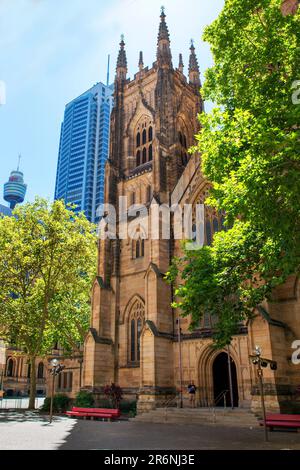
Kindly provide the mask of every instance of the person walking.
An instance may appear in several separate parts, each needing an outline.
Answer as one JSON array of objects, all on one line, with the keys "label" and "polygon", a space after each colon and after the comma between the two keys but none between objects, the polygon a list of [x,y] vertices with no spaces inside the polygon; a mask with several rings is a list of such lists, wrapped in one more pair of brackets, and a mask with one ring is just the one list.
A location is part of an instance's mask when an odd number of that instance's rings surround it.
[{"label": "person walking", "polygon": [[195,399],[197,387],[195,386],[194,381],[191,381],[191,382],[188,386],[189,400],[192,408],[194,408],[196,407],[196,403]]}]

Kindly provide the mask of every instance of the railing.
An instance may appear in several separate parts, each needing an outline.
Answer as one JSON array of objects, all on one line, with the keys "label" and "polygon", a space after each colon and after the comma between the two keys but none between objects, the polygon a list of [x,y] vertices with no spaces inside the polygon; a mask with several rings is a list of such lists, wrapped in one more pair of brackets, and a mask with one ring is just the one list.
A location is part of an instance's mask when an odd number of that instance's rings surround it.
[{"label": "railing", "polygon": [[[12,382],[17,383],[30,384],[30,378],[24,377],[5,376],[3,378],[5,383],[9,383]],[[46,383],[46,379],[44,378],[37,378],[36,380],[36,384],[39,385],[45,385]]]},{"label": "railing", "polygon": [[[6,398],[0,399],[0,411],[5,410],[25,410],[28,408],[29,402],[29,398],[27,397],[18,398],[20,397],[14,397],[16,398]],[[45,398],[46,397],[36,397],[35,402],[35,408],[37,409],[43,405]]]},{"label": "railing", "polygon": [[176,394],[176,395],[172,397],[164,403],[165,415],[165,421],[167,421],[167,413],[169,408],[178,407],[178,402],[179,394]]},{"label": "railing", "polygon": [[229,394],[229,390],[223,390],[213,401],[212,411],[213,415],[213,422],[216,423],[216,407],[223,399],[223,409],[225,413],[226,405],[226,396],[228,392]]}]

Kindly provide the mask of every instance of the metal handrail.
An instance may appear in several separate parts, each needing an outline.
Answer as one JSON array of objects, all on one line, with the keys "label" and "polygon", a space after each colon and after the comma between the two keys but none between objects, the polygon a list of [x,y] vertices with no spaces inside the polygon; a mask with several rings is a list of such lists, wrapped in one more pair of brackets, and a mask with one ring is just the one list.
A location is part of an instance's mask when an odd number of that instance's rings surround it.
[{"label": "metal handrail", "polygon": [[230,390],[225,390],[223,391],[218,395],[216,399],[214,399],[214,404],[215,406],[220,402],[222,398],[224,399],[226,395],[229,391]]},{"label": "metal handrail", "polygon": [[169,407],[170,409],[171,402],[172,404],[175,400],[177,404],[178,396],[178,394],[176,394],[175,397],[173,397],[168,400],[167,401],[164,405],[165,411],[165,421],[167,421],[167,413]]},{"label": "metal handrail", "polygon": [[224,390],[218,395],[216,399],[213,400],[213,405],[212,409],[213,417],[213,422],[216,423],[216,411],[215,409],[218,403],[223,399],[224,401],[224,412],[226,408],[226,396],[229,391],[230,390]]}]

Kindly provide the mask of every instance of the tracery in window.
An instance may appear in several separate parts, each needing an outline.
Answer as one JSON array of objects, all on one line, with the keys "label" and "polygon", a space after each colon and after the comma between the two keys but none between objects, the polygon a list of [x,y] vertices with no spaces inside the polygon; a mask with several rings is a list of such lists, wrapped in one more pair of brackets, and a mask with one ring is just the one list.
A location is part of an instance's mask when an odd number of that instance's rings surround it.
[{"label": "tracery in window", "polygon": [[137,126],[136,131],[135,144],[136,165],[137,167],[141,165],[145,164],[153,160],[153,125],[151,119],[147,117],[143,117],[140,122]]},{"label": "tracery in window", "polygon": [[186,163],[187,165],[189,159],[188,154],[188,147],[187,138],[184,131],[183,130],[179,130],[178,134],[179,148],[180,146],[179,153],[179,154],[182,166],[186,166]]},{"label": "tracery in window", "polygon": [[141,301],[137,300],[132,307],[129,317],[128,332],[129,330],[129,358],[132,363],[139,363],[140,359],[140,338],[142,329],[144,322],[145,313],[143,304]]}]

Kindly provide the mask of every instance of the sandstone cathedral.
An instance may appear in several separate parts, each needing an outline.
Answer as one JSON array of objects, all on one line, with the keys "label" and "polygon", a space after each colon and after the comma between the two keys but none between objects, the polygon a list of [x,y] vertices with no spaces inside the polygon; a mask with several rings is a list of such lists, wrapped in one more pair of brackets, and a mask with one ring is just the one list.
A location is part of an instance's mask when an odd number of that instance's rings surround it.
[{"label": "sandstone cathedral", "polygon": [[[292,342],[300,338],[300,312],[299,285],[296,276],[274,292],[273,301],[264,304],[252,320],[241,325],[229,348],[218,350],[212,347],[213,319],[207,314],[193,332],[189,330],[189,318],[180,318],[180,312],[171,307],[174,293],[164,278],[174,256],[180,256],[180,241],[174,238],[172,230],[170,239],[145,237],[142,229],[137,223],[135,237],[119,237],[123,222],[117,218],[117,238],[99,241],[97,276],[93,285],[91,326],[85,341],[82,388],[93,392],[95,398],[100,397],[104,386],[113,382],[121,386],[127,399],[138,400],[138,412],[153,409],[176,395],[182,386],[184,390],[192,380],[197,385],[197,402],[199,406],[208,406],[228,389],[230,372],[234,406],[256,409],[261,406],[256,371],[249,358],[256,345],[260,345],[264,356],[278,362],[277,370],[265,369],[264,374],[267,409],[278,410],[282,405],[294,400],[295,390],[299,384],[299,366],[292,363]],[[199,155],[189,155],[188,150],[195,142],[194,136],[199,132],[200,125],[197,115],[204,111],[199,67],[193,42],[190,48],[188,78],[184,74],[182,54],[177,69],[173,64],[165,12],[161,11],[156,60],[150,68],[144,66],[142,52],[139,61],[139,69],[132,80],[127,79],[127,63],[124,39],[121,40],[115,79],[114,106],[111,118],[110,154],[106,165],[105,188],[105,202],[113,205],[118,213],[119,197],[126,197],[129,205],[142,205],[148,208],[153,204],[186,205],[204,204],[209,190],[209,182],[201,175]],[[210,245],[214,232],[223,229],[222,217],[212,208],[205,205],[204,242]]]}]

